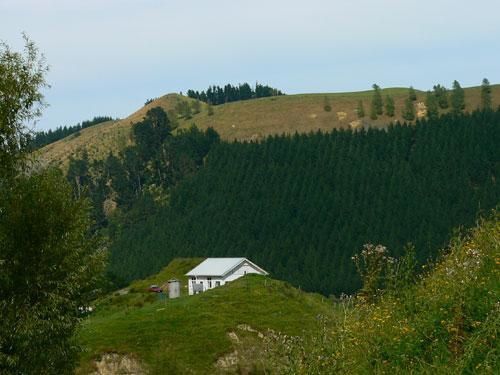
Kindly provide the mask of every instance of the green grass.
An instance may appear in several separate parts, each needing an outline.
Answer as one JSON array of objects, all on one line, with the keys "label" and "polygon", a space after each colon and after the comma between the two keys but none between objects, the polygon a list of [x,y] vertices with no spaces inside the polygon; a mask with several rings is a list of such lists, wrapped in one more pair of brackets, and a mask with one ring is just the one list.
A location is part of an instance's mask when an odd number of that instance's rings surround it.
[{"label": "green grass", "polygon": [[365,374],[500,374],[500,342],[498,338],[500,327],[500,219],[496,212],[490,219],[482,222],[466,236],[456,237],[445,251],[441,260],[434,266],[427,266],[421,279],[415,284],[394,294],[387,294],[375,303],[351,303],[325,331],[325,337],[321,342],[321,335],[317,334],[315,340],[321,345],[308,345],[309,350],[293,345],[284,367],[291,373],[305,374],[314,373]]},{"label": "green grass", "polygon": [[[231,283],[196,296],[186,296],[173,300],[159,300],[156,295],[137,293],[111,296],[97,303],[96,310],[82,325],[78,335],[78,341],[86,350],[81,359],[80,373],[86,373],[92,370],[92,362],[102,354],[110,352],[123,353],[136,358],[153,374],[165,373],[166,369],[174,373],[192,373],[201,374],[212,373],[216,371],[214,364],[219,357],[233,350],[233,344],[227,334],[231,331],[236,331],[239,324],[246,324],[261,332],[271,329],[288,334],[302,335],[316,327],[318,314],[331,316],[333,312],[331,306],[321,296],[300,291],[283,282],[256,275],[248,275]],[[132,284],[138,288],[149,283],[145,281]],[[259,358],[253,358],[257,363]]]}]

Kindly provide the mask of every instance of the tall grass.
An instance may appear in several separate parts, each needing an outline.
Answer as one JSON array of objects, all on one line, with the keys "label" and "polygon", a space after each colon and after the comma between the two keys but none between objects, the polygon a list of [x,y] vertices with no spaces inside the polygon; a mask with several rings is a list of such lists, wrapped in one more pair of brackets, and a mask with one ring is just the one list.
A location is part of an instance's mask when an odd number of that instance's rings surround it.
[{"label": "tall grass", "polygon": [[483,221],[467,235],[456,237],[444,252],[441,261],[429,269],[416,284],[397,294],[387,293],[374,303],[359,302],[359,299],[349,298],[338,304],[339,313],[334,321],[325,323],[311,342],[298,342],[276,336],[273,344],[280,350],[271,353],[281,361],[274,361],[282,373],[422,373],[437,374],[500,373],[498,332],[500,325],[500,225],[499,216],[497,212],[488,220]]}]

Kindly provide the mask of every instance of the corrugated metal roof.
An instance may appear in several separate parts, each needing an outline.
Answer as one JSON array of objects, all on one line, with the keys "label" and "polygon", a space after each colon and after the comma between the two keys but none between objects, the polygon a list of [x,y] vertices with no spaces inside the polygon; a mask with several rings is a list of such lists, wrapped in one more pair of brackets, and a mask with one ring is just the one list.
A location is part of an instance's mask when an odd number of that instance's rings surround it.
[{"label": "corrugated metal roof", "polygon": [[244,258],[208,258],[205,260],[185,275],[189,276],[222,276],[224,275],[239,264],[248,259]]}]

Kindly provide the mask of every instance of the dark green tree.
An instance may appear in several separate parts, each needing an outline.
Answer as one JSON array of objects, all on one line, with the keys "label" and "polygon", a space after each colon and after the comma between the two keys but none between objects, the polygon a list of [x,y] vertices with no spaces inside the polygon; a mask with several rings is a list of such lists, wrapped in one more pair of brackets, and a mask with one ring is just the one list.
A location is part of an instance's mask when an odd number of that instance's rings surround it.
[{"label": "dark green tree", "polygon": [[412,86],[410,86],[409,91],[409,97],[411,101],[415,101],[417,100],[417,96],[415,90]]},{"label": "dark green tree", "polygon": [[457,80],[456,79],[453,83],[450,100],[451,102],[451,107],[452,113],[457,114],[461,113],[465,108],[465,93],[463,89]]},{"label": "dark green tree", "polygon": [[40,116],[43,105],[41,90],[45,85],[46,65],[32,42],[25,37],[25,53],[12,52],[4,43],[0,47],[0,180],[0,374],[71,374],[76,362],[76,347],[73,340],[76,327],[82,317],[82,308],[86,308],[95,297],[104,265],[105,252],[100,240],[89,235],[90,227],[89,208],[85,200],[73,200],[71,188],[58,171],[27,167],[29,152],[26,142],[28,131],[26,123]]},{"label": "dark green tree", "polygon": [[484,78],[482,82],[481,89],[481,108],[484,109],[491,109],[492,105],[491,91],[491,87],[489,82],[487,78]]},{"label": "dark green tree", "polygon": [[383,114],[383,101],[380,88],[377,84],[373,84],[372,88],[373,88],[374,91],[372,99],[371,112],[371,116],[372,118]]},{"label": "dark green tree", "polygon": [[439,84],[433,87],[434,93],[437,99],[439,107],[442,109],[446,109],[449,107],[448,94],[448,90],[443,86]]},{"label": "dark green tree", "polygon": [[438,118],[439,114],[439,111],[438,100],[434,94],[430,91],[427,91],[426,95],[426,99],[425,103],[427,112],[427,117],[430,119],[434,119]]},{"label": "dark green tree", "polygon": [[387,95],[385,103],[385,112],[387,116],[392,117],[395,115],[395,105],[394,100],[391,95]]},{"label": "dark green tree", "polygon": [[357,106],[356,110],[358,118],[364,118],[365,114],[365,112],[363,102],[362,100],[359,100]]},{"label": "dark green tree", "polygon": [[415,110],[414,105],[411,99],[409,97],[405,100],[404,107],[402,113],[403,120],[404,119],[408,121],[413,121],[415,118]]},{"label": "dark green tree", "polygon": [[326,95],[324,98],[324,103],[323,108],[325,112],[331,112],[332,109],[329,98]]}]

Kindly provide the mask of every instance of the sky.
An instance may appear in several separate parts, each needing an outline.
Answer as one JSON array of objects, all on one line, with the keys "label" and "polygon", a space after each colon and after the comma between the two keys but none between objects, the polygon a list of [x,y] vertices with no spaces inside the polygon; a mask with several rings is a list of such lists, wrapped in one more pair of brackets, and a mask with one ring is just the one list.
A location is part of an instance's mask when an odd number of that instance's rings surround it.
[{"label": "sky", "polygon": [[123,118],[141,107],[147,99],[173,92],[185,92],[189,89],[202,90],[213,84],[264,83],[288,93],[336,92],[366,90],[375,82],[382,87],[409,86],[426,90],[439,83],[449,86],[456,78],[463,87],[478,85],[485,76],[493,83],[500,83],[500,2],[496,0],[311,0],[210,0],[0,0],[0,39],[19,51],[23,45],[21,33],[26,32],[44,54],[50,66],[47,79],[51,87],[43,92],[49,105],[37,125],[38,130],[73,124],[101,115]]}]

